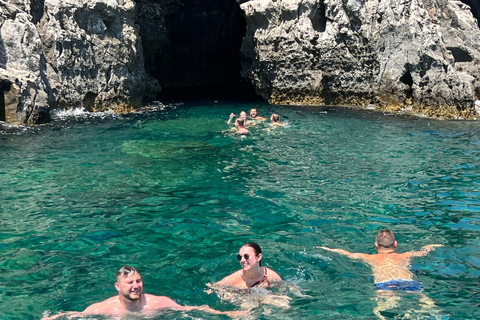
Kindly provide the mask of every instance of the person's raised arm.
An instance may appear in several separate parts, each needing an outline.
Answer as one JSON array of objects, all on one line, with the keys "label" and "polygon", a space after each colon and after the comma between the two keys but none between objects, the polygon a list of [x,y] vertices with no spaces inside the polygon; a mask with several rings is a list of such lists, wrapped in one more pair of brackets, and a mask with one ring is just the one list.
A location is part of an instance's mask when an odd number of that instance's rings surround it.
[{"label": "person's raised arm", "polygon": [[235,114],[233,113],[231,113],[228,122],[227,120],[227,124],[230,124],[233,118],[234,116],[235,118]]},{"label": "person's raised arm", "polygon": [[435,250],[436,247],[443,247],[443,245],[441,244],[430,244],[432,245],[427,245],[423,246],[420,250],[412,252],[411,255],[413,257],[418,257],[425,256],[431,251]]}]

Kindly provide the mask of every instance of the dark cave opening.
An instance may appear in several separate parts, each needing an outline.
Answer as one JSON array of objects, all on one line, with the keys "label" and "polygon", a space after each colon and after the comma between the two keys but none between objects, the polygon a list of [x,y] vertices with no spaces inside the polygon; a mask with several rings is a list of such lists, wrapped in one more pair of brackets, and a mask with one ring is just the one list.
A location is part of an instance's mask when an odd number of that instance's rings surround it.
[{"label": "dark cave opening", "polygon": [[407,85],[408,87],[405,91],[405,98],[408,99],[412,98],[413,94],[413,89],[412,87],[414,82],[410,72],[408,71],[406,71],[399,80],[403,83]]},{"label": "dark cave opening", "polygon": [[164,88],[159,94],[157,98],[161,101],[167,103],[172,101],[185,100],[224,100],[247,101],[263,101],[262,97],[255,93],[253,86],[250,83],[244,82],[242,83],[228,84],[215,84],[199,86],[179,87]]},{"label": "dark cave opening", "polygon": [[11,86],[11,82],[7,80],[4,79],[0,79],[0,121],[6,121],[6,111],[5,96],[5,92],[10,90]]},{"label": "dark cave opening", "polygon": [[6,116],[5,103],[5,99],[4,94],[2,91],[0,94],[0,121],[6,121]]},{"label": "dark cave opening", "polygon": [[234,0],[193,0],[173,1],[168,5],[160,6],[152,0],[139,0],[140,15],[139,19],[140,33],[144,50],[145,67],[150,76],[157,79],[162,89],[156,98],[161,101],[183,99],[249,99],[262,99],[255,92],[252,85],[246,80],[241,77],[241,64],[242,58],[240,50],[243,38],[246,33],[246,22],[238,3]]}]

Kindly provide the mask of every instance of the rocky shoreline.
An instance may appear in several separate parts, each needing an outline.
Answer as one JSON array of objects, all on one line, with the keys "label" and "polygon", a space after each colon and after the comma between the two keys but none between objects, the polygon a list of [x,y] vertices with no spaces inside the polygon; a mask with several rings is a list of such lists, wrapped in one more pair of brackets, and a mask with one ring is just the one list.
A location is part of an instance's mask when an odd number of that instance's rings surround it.
[{"label": "rocky shoreline", "polygon": [[471,0],[456,1],[442,0],[253,0],[249,1],[207,0],[61,0],[0,0],[0,122],[31,125],[49,122],[49,110],[82,107],[90,111],[128,112],[141,106],[146,99],[156,99],[163,88],[186,88],[194,86],[250,83],[259,95],[272,104],[311,105],[353,105],[393,112],[400,112],[445,119],[478,119],[475,102],[480,96],[480,31],[479,27],[480,5]]}]

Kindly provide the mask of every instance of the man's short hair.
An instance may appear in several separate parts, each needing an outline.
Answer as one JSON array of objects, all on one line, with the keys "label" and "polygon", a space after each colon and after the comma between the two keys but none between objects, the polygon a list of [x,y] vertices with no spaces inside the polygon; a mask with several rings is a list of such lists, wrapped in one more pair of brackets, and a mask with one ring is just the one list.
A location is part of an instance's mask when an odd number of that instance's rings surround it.
[{"label": "man's short hair", "polygon": [[376,241],[379,247],[390,249],[395,247],[395,238],[394,233],[387,229],[383,229],[378,232],[376,237]]},{"label": "man's short hair", "polygon": [[130,275],[132,275],[138,272],[135,268],[127,265],[122,265],[115,273],[115,281],[120,283],[122,277],[127,277]]}]

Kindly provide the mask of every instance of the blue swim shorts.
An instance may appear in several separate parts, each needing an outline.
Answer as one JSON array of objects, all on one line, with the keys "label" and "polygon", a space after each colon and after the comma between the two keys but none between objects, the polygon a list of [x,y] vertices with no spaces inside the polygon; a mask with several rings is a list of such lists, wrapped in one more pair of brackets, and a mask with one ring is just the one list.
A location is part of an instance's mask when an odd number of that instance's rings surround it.
[{"label": "blue swim shorts", "polygon": [[388,280],[383,282],[376,283],[374,284],[375,290],[382,290],[393,291],[397,290],[410,291],[421,291],[422,289],[422,285],[420,282],[412,280],[396,279],[392,280]]}]

